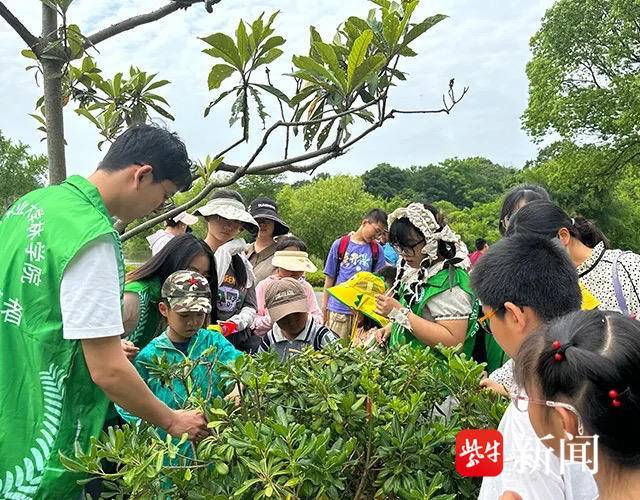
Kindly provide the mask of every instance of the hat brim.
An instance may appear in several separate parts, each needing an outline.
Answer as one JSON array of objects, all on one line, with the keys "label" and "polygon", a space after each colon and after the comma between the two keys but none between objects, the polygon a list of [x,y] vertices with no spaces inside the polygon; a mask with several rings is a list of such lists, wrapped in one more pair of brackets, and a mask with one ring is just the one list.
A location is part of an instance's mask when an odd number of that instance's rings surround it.
[{"label": "hat brim", "polygon": [[274,222],[274,229],[273,236],[281,236],[289,233],[290,229],[288,225],[281,219],[277,216],[267,213],[258,212],[253,214],[253,218],[257,221],[261,219],[265,219],[270,220]]},{"label": "hat brim", "polygon": [[244,228],[251,232],[256,232],[259,230],[259,226],[255,219],[247,212],[239,209],[232,205],[215,205],[217,206],[204,205],[195,211],[195,213],[204,217],[215,215],[222,217],[229,220],[234,220],[242,223]]},{"label": "hat brim", "polygon": [[187,225],[187,226],[191,226],[197,223],[199,219],[195,216],[186,212],[182,214],[182,216],[178,219],[174,218],[173,220],[177,222],[181,222]]},{"label": "hat brim", "polygon": [[389,323],[389,319],[375,312],[376,306],[375,296],[365,294],[361,291],[357,290],[350,286],[345,286],[342,284],[327,289],[327,292],[340,302],[354,311],[361,313],[373,320],[381,326],[385,326]]},{"label": "hat brim", "polygon": [[299,258],[288,256],[280,257],[282,256],[274,256],[271,262],[273,266],[294,272],[317,272],[317,267],[307,258]]},{"label": "hat brim", "polygon": [[279,305],[271,308],[266,308],[273,323],[277,323],[278,321],[291,314],[296,313],[308,313],[309,308],[307,303],[306,298],[290,302]]}]

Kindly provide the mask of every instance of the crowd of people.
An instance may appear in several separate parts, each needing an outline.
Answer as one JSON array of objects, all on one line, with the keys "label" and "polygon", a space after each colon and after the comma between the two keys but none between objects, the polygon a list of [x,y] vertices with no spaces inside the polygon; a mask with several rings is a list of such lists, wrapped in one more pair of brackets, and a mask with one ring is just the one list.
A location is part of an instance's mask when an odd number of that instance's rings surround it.
[{"label": "crowd of people", "polygon": [[[177,136],[157,127],[134,126],[116,139],[95,172],[87,179],[74,175],[60,185],[37,190],[16,201],[0,221],[3,256],[0,265],[0,385],[0,478],[25,465],[36,480],[26,496],[73,498],[78,478],[63,468],[58,452],[72,454],[76,443],[84,448],[106,423],[144,421],[177,438],[185,434],[195,442],[207,436],[207,422],[199,411],[184,410],[188,389],[175,382],[170,388],[149,374],[149,363],[160,355],[176,362],[186,359],[205,361],[192,378],[206,397],[233,396],[233,388],[222,385],[215,365],[269,351],[285,362],[307,347],[318,350],[336,342],[381,350],[408,344],[417,350],[440,345],[455,348],[487,366],[487,376],[479,385],[512,399],[498,427],[504,437],[504,470],[499,476],[483,479],[481,499],[632,498],[640,491],[640,444],[633,425],[640,414],[640,326],[635,319],[640,311],[640,255],[610,248],[609,240],[590,220],[564,212],[540,185],[517,186],[505,194],[497,225],[503,238],[491,244],[479,237],[472,254],[436,207],[415,201],[388,214],[373,206],[353,232],[337,237],[326,255],[324,287],[320,304],[304,273],[317,271],[304,242],[292,234],[273,200],[261,196],[248,205],[238,192],[228,189],[216,190],[196,212],[177,214],[148,239],[152,257],[125,276],[119,236],[113,228],[113,217],[126,223],[149,214],[179,190],[189,189],[191,178],[186,148]],[[575,436],[597,436],[600,442],[585,455],[601,469],[595,476],[582,465],[566,460],[568,443]],[[204,240],[189,231],[200,216],[207,224]],[[239,235],[244,229],[255,241],[248,245]],[[547,447],[556,454],[545,460]]]}]

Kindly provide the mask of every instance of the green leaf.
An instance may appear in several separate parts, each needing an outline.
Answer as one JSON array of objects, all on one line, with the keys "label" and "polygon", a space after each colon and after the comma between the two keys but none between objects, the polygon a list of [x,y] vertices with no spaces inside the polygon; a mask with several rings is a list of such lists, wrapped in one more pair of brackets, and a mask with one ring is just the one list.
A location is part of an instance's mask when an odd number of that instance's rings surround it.
[{"label": "green leaf", "polygon": [[115,95],[119,95],[121,93],[122,73],[118,73],[117,72],[113,79],[113,85],[114,93]]},{"label": "green leaf", "polygon": [[348,58],[347,73],[347,78],[349,91],[354,88],[352,83],[357,68],[362,64],[365,59],[369,45],[373,37],[373,32],[370,30],[366,30],[355,40]]},{"label": "green leaf", "polygon": [[259,94],[254,88],[253,86],[249,86],[248,88],[257,106],[258,115],[262,122],[264,128],[266,125],[266,119],[269,115],[266,111]]},{"label": "green leaf", "polygon": [[260,46],[260,50],[257,56],[261,56],[270,50],[284,44],[287,41],[283,37],[279,36],[273,36],[266,40],[265,43]]},{"label": "green leaf", "polygon": [[99,122],[88,110],[83,108],[80,108],[75,110],[75,111],[78,115],[83,116],[90,120],[96,127],[101,128],[101,126]]},{"label": "green leaf", "polygon": [[297,105],[316,92],[317,92],[318,88],[314,85],[307,85],[306,87],[302,88],[300,92],[292,98],[290,102],[293,106]]},{"label": "green leaf", "polygon": [[388,44],[390,48],[394,48],[397,43],[400,35],[400,20],[395,14],[391,12],[384,16],[383,17],[383,35],[385,40]]},{"label": "green leaf", "polygon": [[320,41],[314,43],[313,46],[317,53],[320,57],[321,61],[328,65],[332,72],[339,80],[343,88],[347,88],[347,82],[345,72],[340,66],[335,52],[332,46]]},{"label": "green leaf", "polygon": [[149,85],[145,90],[146,92],[157,89],[170,83],[170,81],[168,80],[159,80]]},{"label": "green leaf", "polygon": [[258,46],[264,38],[263,35],[263,28],[264,26],[262,18],[264,14],[263,12],[257,19],[253,21],[252,26],[252,35],[255,45]]},{"label": "green leaf", "polygon": [[360,64],[354,73],[352,80],[350,81],[349,94],[355,90],[367,80],[370,76],[374,74],[384,66],[386,59],[383,54],[375,54]]},{"label": "green leaf", "polygon": [[21,51],[21,55],[25,56],[24,57],[32,59],[37,60],[37,57],[33,51],[26,49],[25,49]]},{"label": "green leaf", "polygon": [[270,50],[263,56],[259,58],[253,66],[253,68],[263,65],[269,64],[279,57],[283,54],[283,50],[276,48]]},{"label": "green leaf", "polygon": [[217,472],[221,475],[227,475],[229,471],[229,467],[223,462],[217,462],[215,466]]},{"label": "green leaf", "polygon": [[322,147],[326,141],[328,137],[335,120],[330,120],[324,127],[320,132],[318,135],[317,142],[317,147],[318,149]]},{"label": "green leaf", "polygon": [[326,68],[310,57],[306,56],[293,56],[292,60],[294,65],[321,79],[325,79],[334,84],[344,94],[345,90],[341,85],[339,80],[328,70]]},{"label": "green leaf", "polygon": [[209,90],[211,90],[219,88],[222,82],[232,75],[237,69],[233,67],[225,64],[218,64],[213,66],[208,76],[208,86]]},{"label": "green leaf", "polygon": [[417,56],[417,53],[410,48],[406,46],[401,46],[399,50],[398,49],[398,54],[399,54],[405,57],[413,57]]},{"label": "green leaf", "polygon": [[238,89],[237,87],[233,88],[233,89],[226,91],[222,93],[213,101],[205,108],[204,116],[206,117],[209,113],[212,108],[230,94]]},{"label": "green leaf", "polygon": [[448,17],[448,16],[440,14],[436,14],[438,15],[431,16],[427,18],[420,23],[417,24],[410,29],[405,36],[402,42],[403,45],[406,46],[424,33],[429,29]]},{"label": "green leaf", "polygon": [[287,96],[283,92],[276,88],[272,86],[264,84],[252,83],[251,86],[255,86],[273,95],[277,98],[285,103],[290,106],[291,102]]},{"label": "green leaf", "polygon": [[247,63],[251,55],[249,45],[250,45],[244,21],[240,20],[236,32],[237,45],[239,54],[242,62],[243,66]]},{"label": "green leaf", "polygon": [[216,33],[201,39],[213,47],[202,51],[213,57],[221,58],[239,70],[241,70],[243,65],[240,54],[232,38],[223,33]]},{"label": "green leaf", "polygon": [[161,107],[155,104],[149,102],[148,106],[155,110],[157,113],[166,118],[170,120],[175,120],[174,116],[172,115],[167,111]]}]

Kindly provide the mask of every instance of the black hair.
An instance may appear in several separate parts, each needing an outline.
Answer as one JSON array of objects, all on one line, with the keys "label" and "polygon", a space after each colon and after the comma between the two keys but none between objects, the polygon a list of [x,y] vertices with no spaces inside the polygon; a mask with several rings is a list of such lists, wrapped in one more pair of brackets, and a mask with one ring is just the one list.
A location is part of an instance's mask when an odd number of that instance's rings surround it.
[{"label": "black hair", "polygon": [[517,206],[523,202],[527,204],[533,201],[538,200],[550,201],[550,197],[547,191],[542,186],[535,184],[522,184],[512,188],[505,194],[500,211],[499,222],[499,233],[504,236],[510,223],[510,220],[517,211]]},{"label": "black hair", "polygon": [[387,289],[390,289],[393,285],[395,281],[396,277],[397,271],[396,267],[388,265],[383,267],[383,268],[376,272],[377,275],[383,278]]},{"label": "black hair", "polygon": [[307,252],[307,247],[304,241],[296,237],[290,236],[279,238],[276,244],[275,251],[283,251],[290,247],[295,247],[298,251]]},{"label": "black hair", "polygon": [[484,249],[487,244],[487,242],[486,240],[482,238],[479,238],[475,240],[475,247],[477,251],[482,251],[480,250]]},{"label": "black hair", "polygon": [[167,227],[174,227],[179,226],[177,225],[181,223],[180,222],[173,220],[175,219],[170,218],[165,221]]},{"label": "black hair", "polygon": [[210,269],[209,276],[205,276],[209,282],[211,291],[212,303],[211,319],[217,319],[216,303],[218,291],[216,264],[213,252],[206,242],[191,234],[184,234],[173,238],[155,255],[150,258],[141,266],[128,273],[126,277],[126,283],[155,277],[159,279],[161,284],[174,272],[187,269],[194,258],[204,254],[208,257]]},{"label": "black hair", "polygon": [[532,234],[549,238],[554,238],[558,235],[558,231],[563,228],[567,229],[572,237],[576,238],[589,248],[594,248],[600,241],[604,243],[605,248],[609,248],[609,240],[593,222],[581,216],[571,218],[559,207],[551,202],[543,201],[536,201],[530,203],[515,213],[508,227],[507,235],[518,234]]},{"label": "black hair", "polygon": [[[640,323],[617,312],[593,310],[574,312],[554,321],[526,339],[519,350],[515,365],[515,375],[517,384],[524,388],[538,387],[544,399],[567,402],[573,405],[582,419],[586,435],[598,435],[598,448],[620,467],[640,467],[640,432],[637,425],[640,414]],[[560,343],[560,349],[553,348],[556,341]],[[556,361],[556,354],[561,354],[561,361]]]},{"label": "black hair", "polygon": [[370,210],[366,215],[364,219],[373,224],[377,223],[384,224],[385,228],[388,223],[388,218],[387,214],[384,210],[377,208]]},{"label": "black hair", "polygon": [[177,135],[157,126],[143,124],[132,126],[115,139],[97,169],[112,172],[121,170],[130,166],[147,164],[153,167],[153,181],[157,183],[166,180],[172,181],[180,190],[185,191],[189,189],[192,182],[191,165],[185,145]]},{"label": "black hair", "polygon": [[[389,229],[389,242],[394,245],[398,245],[407,248],[412,247],[419,243],[425,237],[420,230],[407,218],[403,217],[394,221]],[[454,243],[438,240],[438,253],[439,257],[446,260],[451,259],[456,255],[456,248]],[[440,231],[447,223],[445,215],[432,205],[427,203],[422,203],[424,208],[433,214]],[[434,263],[425,261],[423,267],[429,267]],[[413,233],[417,234],[419,239],[414,238]]]},{"label": "black hair", "polygon": [[520,307],[528,306],[534,310],[541,320],[548,321],[580,308],[581,296],[576,269],[567,253],[557,241],[539,237],[517,235],[509,238],[504,238],[492,246],[482,259],[478,261],[470,275],[472,287],[482,304],[490,306],[501,318],[504,313],[504,304],[509,301]]}]

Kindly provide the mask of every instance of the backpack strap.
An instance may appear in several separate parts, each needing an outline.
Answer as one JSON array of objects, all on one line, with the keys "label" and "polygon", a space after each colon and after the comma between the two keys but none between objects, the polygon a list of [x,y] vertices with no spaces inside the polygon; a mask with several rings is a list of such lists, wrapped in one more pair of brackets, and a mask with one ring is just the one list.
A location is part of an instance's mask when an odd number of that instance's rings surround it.
[{"label": "backpack strap", "polygon": [[340,242],[338,248],[336,265],[335,276],[336,281],[339,274],[341,264],[345,257],[349,242],[350,242],[350,234],[345,234],[340,238]]},{"label": "backpack strap", "polygon": [[622,252],[617,254],[613,261],[612,266],[612,280],[614,291],[619,309],[625,315],[629,314],[627,303],[624,295],[621,282],[619,277],[618,270],[618,263],[621,257],[625,254],[630,252]]},{"label": "backpack strap", "polygon": [[375,239],[370,242],[370,246],[372,254],[372,265],[371,272],[374,272],[376,268],[378,261],[380,252],[379,249],[380,248],[378,243]]}]

